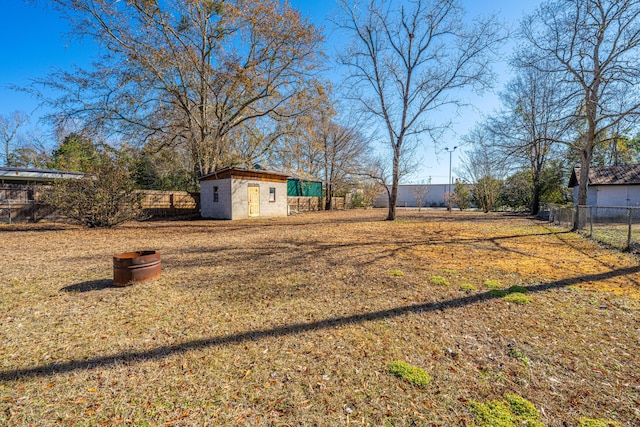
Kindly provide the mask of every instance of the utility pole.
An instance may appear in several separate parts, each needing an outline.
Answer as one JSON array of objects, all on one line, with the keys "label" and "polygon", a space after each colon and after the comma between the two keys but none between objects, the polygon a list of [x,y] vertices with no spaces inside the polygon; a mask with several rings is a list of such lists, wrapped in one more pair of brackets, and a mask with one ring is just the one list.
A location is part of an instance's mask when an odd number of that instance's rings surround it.
[{"label": "utility pole", "polygon": [[449,179],[448,186],[447,209],[450,213],[452,209],[451,206],[451,193],[452,175],[451,171],[452,165],[452,156],[453,152],[457,149],[457,146],[455,146],[451,149],[445,146],[445,150],[449,153],[450,157],[449,168]]}]

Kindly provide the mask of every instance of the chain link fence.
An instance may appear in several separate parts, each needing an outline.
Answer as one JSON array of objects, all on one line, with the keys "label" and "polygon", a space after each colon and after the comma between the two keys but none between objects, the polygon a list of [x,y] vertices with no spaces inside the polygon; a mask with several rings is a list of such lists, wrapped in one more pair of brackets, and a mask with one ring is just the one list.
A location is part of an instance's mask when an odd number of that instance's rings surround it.
[{"label": "chain link fence", "polygon": [[[640,253],[640,207],[585,206],[571,206],[548,205],[541,207],[541,217],[556,225],[570,229],[576,229],[580,232],[602,243],[609,245],[618,249],[636,253]],[[576,224],[576,214],[578,218],[578,224]]]}]

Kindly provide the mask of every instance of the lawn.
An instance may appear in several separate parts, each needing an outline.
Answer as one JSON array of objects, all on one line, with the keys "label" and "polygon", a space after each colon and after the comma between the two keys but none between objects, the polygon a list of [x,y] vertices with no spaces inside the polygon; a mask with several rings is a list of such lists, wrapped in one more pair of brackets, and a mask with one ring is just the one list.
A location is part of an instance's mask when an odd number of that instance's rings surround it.
[{"label": "lawn", "polygon": [[[401,211],[396,222],[383,221],[386,212],[377,210],[303,214],[278,220],[154,222],[132,223],[110,230],[86,230],[73,226],[50,224],[0,226],[0,284],[0,425],[83,425],[410,426],[472,426],[477,413],[504,399],[520,404],[520,397],[534,404],[545,426],[575,426],[583,417],[615,420],[624,426],[640,426],[640,266],[635,256],[606,249],[574,233],[523,217],[492,214]],[[113,253],[154,248],[162,253],[163,271],[161,280],[122,288],[111,287]],[[399,374],[389,368],[393,363],[405,369]]]},{"label": "lawn", "polygon": [[[629,226],[624,224],[609,223],[611,224],[593,224],[593,231],[590,237],[596,240],[619,250],[627,250]],[[630,251],[637,254],[640,253],[640,228],[638,224],[634,223],[631,229]],[[582,231],[582,234],[589,235],[590,231],[587,225]]]}]

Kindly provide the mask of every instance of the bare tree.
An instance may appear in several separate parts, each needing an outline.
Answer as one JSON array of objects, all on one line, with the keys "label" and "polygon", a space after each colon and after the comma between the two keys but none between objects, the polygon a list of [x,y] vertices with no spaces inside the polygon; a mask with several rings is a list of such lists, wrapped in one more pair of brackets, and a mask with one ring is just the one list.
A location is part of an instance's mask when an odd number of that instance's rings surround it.
[{"label": "bare tree", "polygon": [[51,163],[51,158],[50,147],[48,147],[45,136],[38,129],[34,129],[24,134],[24,141],[21,142],[18,147],[13,149],[11,154],[12,164],[13,166],[22,167],[45,168],[49,167]]},{"label": "bare tree", "polygon": [[563,86],[560,81],[549,79],[547,74],[530,67],[517,68],[517,76],[507,84],[501,95],[503,109],[495,115],[489,118],[486,123],[487,131],[493,133],[492,143],[503,155],[518,166],[528,169],[531,175],[531,197],[530,214],[537,215],[544,185],[542,181],[543,173],[548,161],[558,152],[558,142],[567,134],[569,122],[563,119],[565,107],[562,102]]},{"label": "bare tree", "polygon": [[326,192],[326,202],[325,206],[327,210],[332,209],[332,199],[335,195],[338,188],[347,184],[349,177],[356,175],[363,167],[362,161],[365,161],[365,156],[368,152],[369,145],[368,141],[359,130],[356,125],[345,125],[332,121],[327,123],[321,136],[322,151],[323,155],[322,160],[322,167]]},{"label": "bare tree", "polygon": [[[387,183],[389,175],[388,163],[379,158],[369,158],[364,164],[364,166],[353,179],[354,188],[356,192],[354,195],[352,192],[352,202],[355,207],[373,207],[376,199],[382,194],[389,195],[390,187]],[[358,206],[354,199],[356,193],[361,200],[361,206]]]},{"label": "bare tree", "polygon": [[472,185],[471,191],[476,203],[485,213],[490,211],[495,208],[502,185],[502,181],[506,175],[508,170],[508,166],[503,155],[495,148],[496,144],[492,143],[492,134],[484,129],[481,125],[465,136],[465,141],[475,141],[473,150],[467,153],[462,157],[461,166],[457,173]]},{"label": "bare tree", "polygon": [[425,184],[415,185],[411,188],[411,193],[414,195],[418,209],[420,212],[423,205],[426,201],[430,190],[429,186]]},{"label": "bare tree", "polygon": [[18,131],[20,127],[27,123],[29,119],[28,115],[26,113],[19,111],[15,111],[9,115],[0,115],[0,138],[2,138],[4,163],[5,166],[15,166],[12,156],[12,151],[17,147],[14,147]]},{"label": "bare tree", "polygon": [[[637,88],[640,83],[640,0],[553,0],[544,3],[522,22],[522,32],[526,45],[522,55],[522,63],[544,73],[563,84],[565,93],[563,104],[567,107],[566,118],[573,126],[573,131],[563,142],[580,155],[580,168],[578,204],[585,205],[587,201],[587,190],[589,170],[594,153],[599,144],[606,142],[606,132],[623,122],[635,120],[640,112],[640,97]],[[576,214],[575,227],[581,222]]]},{"label": "bare tree", "polygon": [[353,42],[341,57],[341,63],[349,67],[354,99],[360,103],[366,112],[375,118],[384,130],[385,139],[392,152],[391,190],[389,194],[389,210],[387,219],[394,220],[402,158],[406,144],[416,141],[417,136],[439,130],[448,125],[431,121],[431,114],[447,105],[462,106],[461,101],[456,98],[456,91],[467,86],[482,89],[488,87],[490,75],[488,68],[490,54],[498,45],[501,38],[500,26],[492,19],[479,23],[472,29],[464,28],[461,23],[463,12],[458,2],[450,0],[415,0],[403,2],[375,0],[353,3],[349,0],[341,0],[340,4],[345,17],[338,25],[352,34]]},{"label": "bare tree", "polygon": [[247,126],[254,127],[259,120],[262,134],[258,141],[268,145],[279,131],[278,123],[306,111],[321,54],[319,32],[286,2],[275,0],[224,1],[220,0],[136,0],[125,1],[99,0],[53,0],[71,24],[75,34],[90,38],[103,48],[104,55],[92,70],[60,71],[39,82],[47,87],[60,90],[64,95],[51,102],[61,120],[79,117],[89,124],[128,136],[132,139],[152,139],[188,146],[197,174],[202,175],[241,160],[241,156],[232,144],[239,130]]}]

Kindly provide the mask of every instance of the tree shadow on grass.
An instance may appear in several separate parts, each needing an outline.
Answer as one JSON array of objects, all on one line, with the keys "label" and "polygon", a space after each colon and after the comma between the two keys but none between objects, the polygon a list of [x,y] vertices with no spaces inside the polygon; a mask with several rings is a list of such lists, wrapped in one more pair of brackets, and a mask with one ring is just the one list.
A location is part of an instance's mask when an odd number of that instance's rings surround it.
[{"label": "tree shadow on grass", "polygon": [[[409,305],[372,312],[332,318],[311,322],[290,324],[267,329],[254,330],[228,335],[217,336],[184,342],[179,344],[161,346],[154,349],[124,352],[107,356],[96,357],[85,360],[73,360],[62,363],[56,363],[28,368],[0,371],[0,381],[13,381],[27,378],[48,376],[68,372],[106,367],[121,363],[133,363],[164,358],[197,349],[229,345],[269,338],[289,336],[316,330],[329,329],[350,325],[398,317],[404,315],[444,310],[462,307],[491,300],[503,296],[488,292],[476,294],[444,301]],[[640,272],[640,266],[634,266],[601,273],[574,277],[553,282],[524,287],[531,293],[561,288],[587,281],[598,281]]]},{"label": "tree shadow on grass", "polygon": [[86,292],[95,291],[114,287],[112,279],[104,279],[100,280],[87,281],[67,286],[60,289],[61,292],[75,293],[77,292],[81,293]]}]

